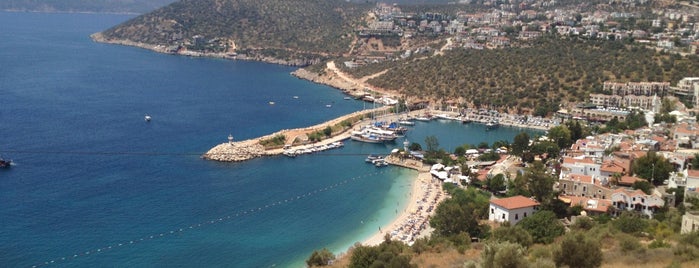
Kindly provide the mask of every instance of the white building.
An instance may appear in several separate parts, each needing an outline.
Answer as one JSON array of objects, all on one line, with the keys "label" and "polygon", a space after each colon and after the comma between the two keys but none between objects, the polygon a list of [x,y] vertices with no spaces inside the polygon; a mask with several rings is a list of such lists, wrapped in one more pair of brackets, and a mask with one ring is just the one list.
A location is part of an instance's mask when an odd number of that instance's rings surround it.
[{"label": "white building", "polygon": [[682,218],[681,233],[684,234],[690,233],[692,232],[699,231],[699,212],[693,211],[689,211],[684,214]]},{"label": "white building", "polygon": [[635,211],[652,218],[654,213],[660,208],[664,206],[664,200],[660,197],[646,194],[640,190],[635,190],[617,189],[612,195],[612,205],[619,211],[615,212],[616,216],[620,215],[622,211]]},{"label": "white building", "polygon": [[532,215],[538,210],[539,203],[532,199],[522,196],[515,196],[513,197],[490,200],[489,221],[502,222],[508,221],[513,225],[525,218]]}]

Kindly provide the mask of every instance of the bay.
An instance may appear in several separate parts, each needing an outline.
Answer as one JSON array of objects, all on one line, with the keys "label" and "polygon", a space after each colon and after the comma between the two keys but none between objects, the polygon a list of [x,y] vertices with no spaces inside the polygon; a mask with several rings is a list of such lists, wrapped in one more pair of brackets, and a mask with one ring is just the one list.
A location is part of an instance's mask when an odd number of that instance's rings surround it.
[{"label": "bay", "polygon": [[[326,247],[335,252],[342,252],[355,242],[363,240],[392,219],[395,210],[402,208],[416,172],[393,167],[378,169],[362,161],[368,153],[384,153],[402,145],[401,141],[389,146],[348,142],[342,149],[294,158],[268,157],[241,163],[219,163],[200,159],[200,155],[232,134],[239,141],[284,129],[310,126],[363,108],[362,102],[344,100],[340,91],[289,76],[295,68],[261,63],[164,55],[136,48],[91,42],[89,35],[128,20],[129,15],[16,13],[0,12],[0,129],[0,153],[16,162],[13,168],[0,171],[0,263],[3,267],[56,266],[83,267],[107,266],[124,267],[298,267],[313,250]],[[491,132],[476,124],[466,126],[453,122],[418,123],[408,135],[408,140],[422,143],[427,135],[437,135],[441,146],[449,151],[461,144],[510,140],[521,130],[503,127]],[[153,117],[149,124],[143,120],[145,113]]]}]

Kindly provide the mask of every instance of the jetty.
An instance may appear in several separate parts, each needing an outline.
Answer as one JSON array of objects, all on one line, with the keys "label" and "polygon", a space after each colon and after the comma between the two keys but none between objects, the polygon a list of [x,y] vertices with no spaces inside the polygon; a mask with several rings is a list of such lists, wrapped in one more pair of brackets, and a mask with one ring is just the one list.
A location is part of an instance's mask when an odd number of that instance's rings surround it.
[{"label": "jetty", "polygon": [[[390,106],[383,107],[355,112],[311,127],[292,129],[286,129],[262,137],[240,141],[235,141],[229,136],[229,140],[214,147],[201,156],[205,159],[224,162],[237,162],[244,161],[264,156],[273,156],[280,155],[287,151],[304,150],[310,147],[337,148],[338,147],[329,145],[348,139],[352,130],[361,125],[367,123],[371,114],[383,112],[389,110]],[[354,118],[362,118],[350,126],[332,134],[328,137],[316,142],[311,142],[304,139],[314,132],[322,131],[328,127],[332,127]],[[261,142],[266,140],[270,140],[281,136],[285,137],[285,144],[269,148],[265,148]]]}]

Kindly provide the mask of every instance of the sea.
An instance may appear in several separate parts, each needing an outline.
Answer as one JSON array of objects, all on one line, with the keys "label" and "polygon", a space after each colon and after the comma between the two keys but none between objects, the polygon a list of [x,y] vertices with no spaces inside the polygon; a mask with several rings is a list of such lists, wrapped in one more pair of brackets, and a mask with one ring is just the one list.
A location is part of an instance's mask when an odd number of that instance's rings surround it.
[{"label": "sea", "polygon": [[[0,267],[301,267],[313,250],[326,248],[338,254],[369,237],[403,210],[417,172],[397,167],[378,168],[363,162],[368,153],[382,154],[403,146],[403,139],[394,144],[368,144],[347,140],[344,148],[290,158],[282,156],[261,158],[239,163],[225,163],[203,160],[200,156],[213,146],[226,141],[229,134],[239,141],[287,129],[309,126],[362,109],[367,105],[358,100],[344,100],[341,91],[290,76],[295,68],[265,63],[167,55],[132,47],[92,42],[88,35],[110,28],[129,19],[134,15],[102,14],[25,13],[0,12],[0,156],[14,160],[15,166],[0,171]],[[437,136],[440,147],[450,152],[459,145],[511,139],[523,129],[503,127],[487,132],[483,125],[445,121],[419,122],[408,133],[407,140],[423,144],[426,136]],[[146,113],[153,118],[149,123],[144,120]]]}]

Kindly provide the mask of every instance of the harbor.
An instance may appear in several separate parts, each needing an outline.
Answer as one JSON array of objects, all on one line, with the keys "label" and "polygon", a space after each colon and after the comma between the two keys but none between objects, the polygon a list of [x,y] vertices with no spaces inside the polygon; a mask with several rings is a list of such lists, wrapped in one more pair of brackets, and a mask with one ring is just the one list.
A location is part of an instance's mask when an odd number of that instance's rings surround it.
[{"label": "harbor", "polygon": [[[293,156],[340,148],[341,143],[349,139],[365,142],[374,143],[392,142],[395,138],[394,133],[397,131],[380,129],[376,126],[376,122],[392,122],[397,126],[414,126],[415,122],[427,122],[433,120],[446,120],[457,121],[467,124],[472,122],[485,125],[487,130],[492,130],[500,126],[507,126],[527,129],[546,130],[559,124],[558,120],[537,117],[514,115],[481,109],[465,109],[460,112],[452,112],[436,110],[418,110],[405,113],[387,113],[391,107],[386,105],[383,107],[355,112],[311,127],[282,130],[272,134],[257,138],[240,141],[235,141],[230,136],[228,142],[222,143],[214,147],[201,156],[205,159],[224,162],[237,162],[249,160],[257,157],[282,155]],[[362,119],[347,127],[319,141],[313,142],[306,140],[308,135],[339,124],[344,121],[355,117],[362,117]],[[272,148],[265,148],[260,142],[280,136],[285,136],[286,142],[283,146]],[[383,115],[373,116],[378,113]]]}]

